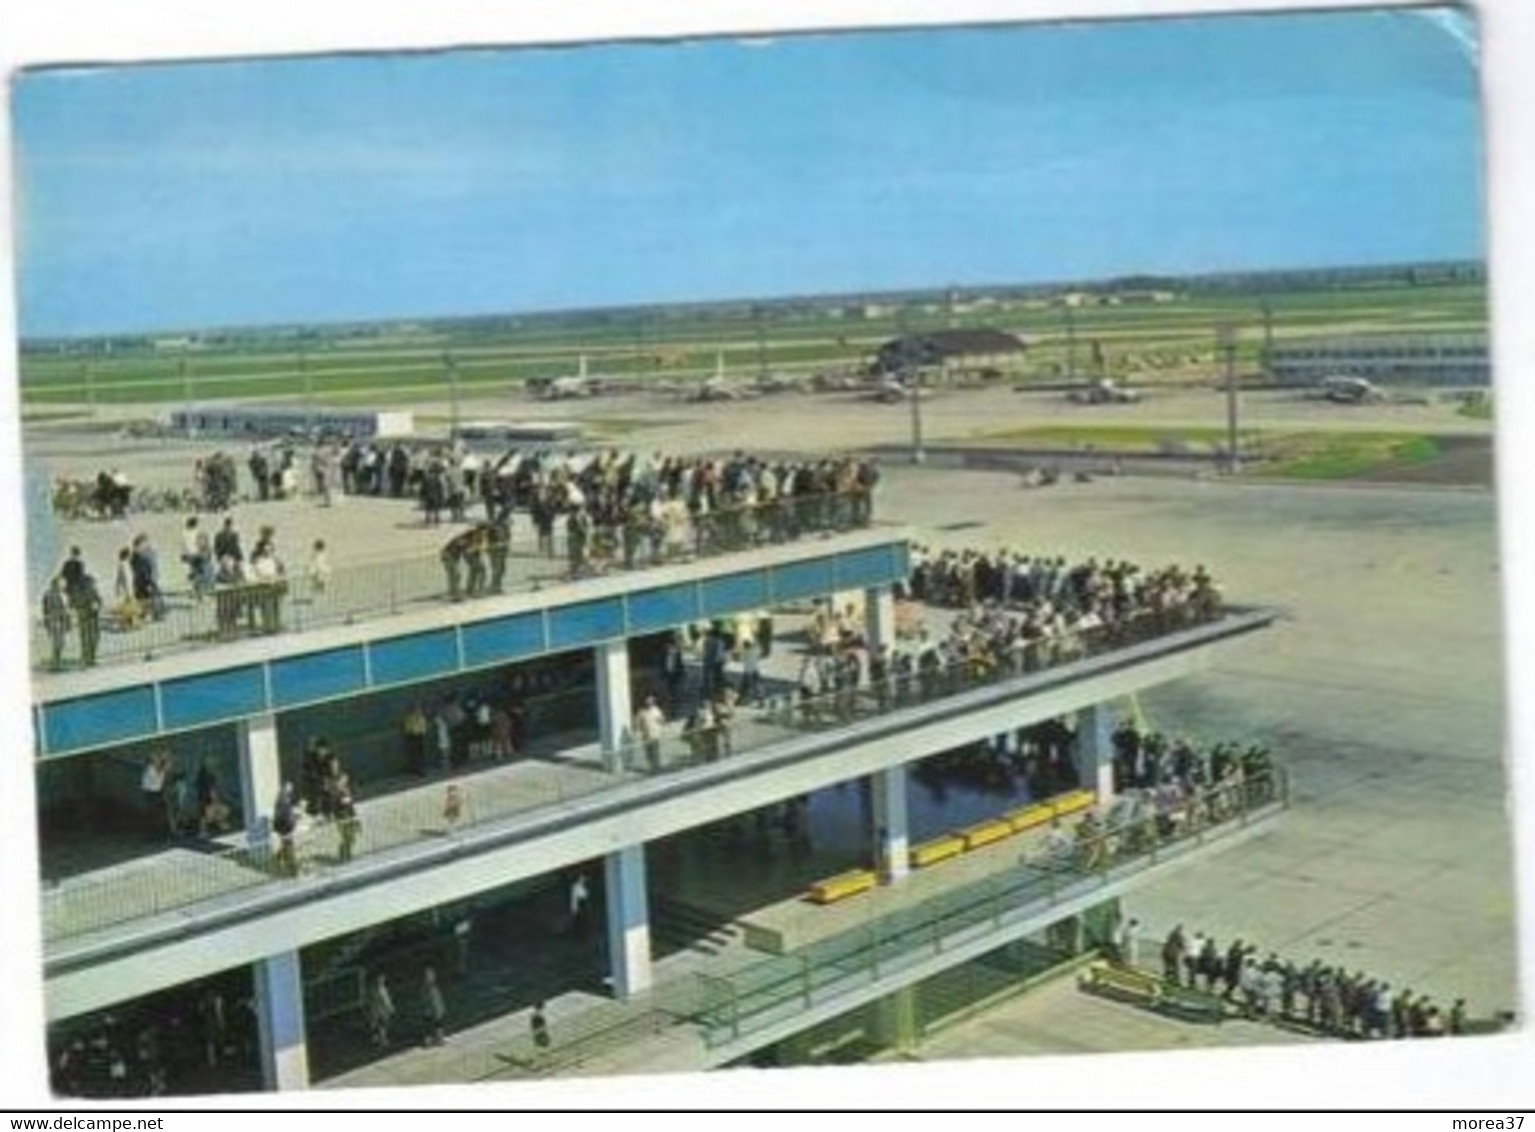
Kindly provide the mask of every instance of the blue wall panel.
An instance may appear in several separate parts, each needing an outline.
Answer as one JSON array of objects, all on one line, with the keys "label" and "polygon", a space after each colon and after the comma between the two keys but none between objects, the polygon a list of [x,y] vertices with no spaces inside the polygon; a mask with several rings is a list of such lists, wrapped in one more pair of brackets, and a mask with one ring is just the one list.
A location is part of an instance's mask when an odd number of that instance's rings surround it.
[{"label": "blue wall panel", "polygon": [[143,686],[46,705],[43,710],[44,730],[49,754],[58,754],[126,741],[155,733],[158,729],[152,687]]},{"label": "blue wall panel", "polygon": [[474,667],[513,661],[541,653],[545,647],[542,615],[534,613],[502,618],[488,622],[465,626],[462,631],[465,663]]},{"label": "blue wall panel", "polygon": [[769,604],[769,599],[766,570],[756,570],[703,581],[702,586],[703,617],[710,617],[754,609]]},{"label": "blue wall panel", "polygon": [[283,707],[328,699],[365,691],[367,671],[362,645],[270,662],[273,707]]},{"label": "blue wall panel", "polygon": [[876,547],[838,555],[835,580],[839,589],[850,589],[889,584],[901,575],[888,547]]},{"label": "blue wall panel", "polygon": [[909,568],[910,549],[903,541],[773,567],[745,570],[697,582],[681,583],[614,597],[499,618],[457,629],[444,628],[372,644],[339,648],[170,681],[160,686],[159,711],[152,685],[65,700],[36,709],[39,744],[48,755],[67,754],[151,737],[163,728],[178,729],[231,721],[261,712],[362,693],[368,690],[450,677],[464,666],[477,668],[667,629],[698,619],[832,594],[836,590],[882,585],[904,578]]},{"label": "blue wall panel", "polygon": [[265,711],[267,707],[262,665],[249,666],[166,682],[161,686],[161,701],[164,724],[170,728],[181,728],[201,725]]},{"label": "blue wall panel", "polygon": [[773,569],[773,599],[778,602],[799,600],[826,596],[833,592],[834,586],[831,558],[827,557],[778,567]]},{"label": "blue wall panel", "polygon": [[372,678],[375,684],[383,685],[434,678],[451,674],[459,667],[455,630],[444,629],[376,643],[369,646]]},{"label": "blue wall panel", "polygon": [[617,597],[599,601],[589,602],[549,610],[550,634],[550,645],[557,651],[622,637],[624,633],[622,601]]},{"label": "blue wall panel", "polygon": [[697,620],[702,616],[698,602],[698,586],[688,583],[633,594],[627,599],[631,632],[639,634],[665,630]]}]

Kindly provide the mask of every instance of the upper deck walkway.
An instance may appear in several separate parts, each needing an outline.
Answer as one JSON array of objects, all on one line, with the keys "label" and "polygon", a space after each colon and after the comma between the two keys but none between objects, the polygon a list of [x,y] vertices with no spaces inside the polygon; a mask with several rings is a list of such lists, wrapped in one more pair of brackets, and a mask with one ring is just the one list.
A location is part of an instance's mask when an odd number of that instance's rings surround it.
[{"label": "upper deck walkway", "polygon": [[[1185,674],[1220,646],[1267,627],[1275,615],[1251,609],[1141,635],[1102,637],[1084,642],[1081,652],[1034,671],[957,669],[898,684],[805,702],[775,701],[740,713],[728,752],[710,761],[675,732],[667,737],[656,772],[630,751],[619,769],[608,770],[595,746],[558,751],[463,777],[469,812],[452,824],[443,817],[441,785],[422,786],[359,804],[363,828],[351,861],[340,861],[337,829],[320,824],[302,834],[299,853],[309,864],[296,878],[281,873],[267,845],[190,846],[67,879],[44,893],[45,964],[51,982],[193,940],[203,964],[234,961],[216,942],[238,927],[241,947],[298,946],[378,919],[382,892],[393,915],[590,858],[622,840],[650,840],[770,801],[903,763],[926,753],[1027,724]],[[93,1007],[110,988],[89,977],[71,996],[50,994],[50,1011],[63,1016]],[[321,923],[306,912],[321,900],[330,902]]]},{"label": "upper deck walkway", "polygon": [[909,545],[905,528],[876,526],[855,530],[801,528],[796,538],[764,543],[708,542],[699,555],[565,581],[549,573],[556,559],[526,559],[520,587],[451,602],[442,564],[412,560],[337,576],[322,594],[290,597],[280,632],[227,639],[181,631],[187,622],[217,617],[214,598],[180,611],[183,618],[123,631],[119,663],[40,674],[32,681],[38,756],[52,757],[366,693],[375,688],[425,681],[675,628],[679,625],[828,596],[839,591],[894,584],[909,574]]}]

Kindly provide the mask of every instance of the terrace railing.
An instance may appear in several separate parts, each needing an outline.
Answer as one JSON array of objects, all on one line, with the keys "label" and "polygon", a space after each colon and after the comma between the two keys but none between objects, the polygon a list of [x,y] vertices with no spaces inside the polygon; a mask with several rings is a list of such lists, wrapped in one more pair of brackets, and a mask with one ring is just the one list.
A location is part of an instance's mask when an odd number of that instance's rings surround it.
[{"label": "terrace railing", "polygon": [[827,1017],[931,971],[933,960],[947,956],[956,964],[1035,926],[1051,912],[1158,865],[1220,842],[1289,807],[1289,782],[1283,768],[1272,766],[1257,774],[1195,793],[1171,811],[1129,817],[1087,834],[1080,825],[1067,843],[1039,835],[1015,862],[972,882],[876,915],[854,927],[786,953],[717,972],[692,971],[621,1003],[596,1003],[591,1010],[562,1019],[562,1031],[578,1037],[572,1057],[542,1052],[528,1039],[518,1039],[496,1055],[502,1066],[492,1078],[603,1070],[602,1059],[633,1058],[630,1047],[637,1028],[643,1027],[650,1042],[665,1034],[697,1042],[697,1069],[744,1054],[754,1044],[803,1027],[807,1015]]}]

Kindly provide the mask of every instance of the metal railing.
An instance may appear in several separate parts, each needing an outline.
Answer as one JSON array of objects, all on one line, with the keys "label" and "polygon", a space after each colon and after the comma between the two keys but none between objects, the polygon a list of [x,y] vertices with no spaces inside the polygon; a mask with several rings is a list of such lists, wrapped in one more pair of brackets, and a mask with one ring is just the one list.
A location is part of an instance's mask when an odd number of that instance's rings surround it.
[{"label": "metal railing", "polygon": [[764,1041],[803,1029],[806,1016],[826,1017],[839,1013],[843,1002],[865,1000],[882,986],[948,952],[958,964],[972,958],[1002,931],[1139,872],[1232,835],[1289,806],[1288,778],[1281,767],[1271,766],[1255,775],[1198,792],[1174,812],[1115,818],[1098,833],[1073,832],[1067,845],[1037,840],[1011,868],[888,913],[784,955],[771,957],[719,974],[695,970],[620,1002],[601,1002],[561,1020],[550,1050],[541,1052],[529,1039],[518,1039],[496,1055],[500,1066],[485,1078],[552,1074],[589,1067],[596,1072],[620,1058],[634,1064],[636,1037],[695,1041],[697,1069],[742,1054],[755,1036]]},{"label": "metal railing", "polygon": [[1190,797],[1173,813],[1151,813],[1108,825],[1097,833],[1084,833],[1081,822],[1067,844],[1055,844],[1049,839],[1026,854],[1017,869],[947,891],[781,957],[767,959],[727,975],[692,974],[705,1007],[695,1018],[709,1049],[737,1041],[848,994],[874,986],[883,979],[1053,907],[1239,831],[1265,811],[1276,812],[1288,806],[1288,782],[1281,768],[1272,767],[1243,781],[1214,786]]},{"label": "metal railing", "polygon": [[[994,657],[974,657],[946,666],[921,666],[913,674],[807,696],[789,690],[737,708],[729,724],[691,731],[685,721],[670,720],[654,744],[629,736],[617,751],[605,755],[595,744],[558,749],[559,737],[550,737],[519,754],[514,773],[495,773],[507,765],[480,761],[450,770],[448,779],[358,804],[359,821],[350,833],[340,821],[307,819],[286,848],[263,826],[224,839],[224,845],[204,853],[207,845],[74,877],[43,889],[42,908],[45,940],[54,941],[185,908],[229,894],[314,876],[342,875],[360,859],[453,839],[468,831],[558,811],[641,778],[663,776],[759,753],[800,734],[836,731],[853,723],[930,705],[962,693],[1022,679],[1036,672],[1107,653],[1203,623],[1189,612],[1184,616],[1148,615],[1120,626]],[[448,805],[447,784],[456,785],[460,800],[456,809]]]},{"label": "metal railing", "polygon": [[[384,563],[338,567],[323,582],[296,568],[277,580],[213,586],[199,591],[186,582],[151,601],[121,602],[102,594],[103,605],[93,620],[72,608],[67,623],[35,616],[30,627],[33,667],[43,672],[84,668],[89,635],[94,635],[94,665],[139,661],[170,652],[270,634],[297,632],[389,616],[429,604],[496,595],[536,591],[571,580],[722,556],[819,535],[862,529],[872,525],[872,495],[864,492],[820,494],[678,516],[673,524],[596,525],[588,537],[572,541],[562,521],[547,544],[536,538],[526,517],[518,515],[513,543],[501,563],[486,550],[477,563],[465,558],[454,568],[438,551]],[[452,523],[438,529],[445,544],[456,531]],[[182,573],[181,565],[162,560],[162,572]]]}]

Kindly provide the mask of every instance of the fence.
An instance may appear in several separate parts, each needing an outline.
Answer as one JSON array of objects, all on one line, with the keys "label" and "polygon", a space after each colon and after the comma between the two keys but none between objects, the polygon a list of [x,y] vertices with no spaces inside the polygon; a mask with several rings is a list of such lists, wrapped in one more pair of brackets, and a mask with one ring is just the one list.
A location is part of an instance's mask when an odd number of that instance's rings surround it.
[{"label": "fence", "polygon": [[1275,767],[1247,779],[1237,790],[1236,808],[1224,808],[1224,787],[1199,792],[1187,803],[1179,819],[1156,813],[1095,834],[1080,834],[1068,845],[1047,843],[1024,857],[1021,868],[945,892],[784,956],[767,959],[725,976],[694,974],[705,1007],[697,1018],[708,1048],[735,1042],[851,992],[874,986],[883,979],[1017,921],[1081,896],[1085,888],[1101,887],[1244,828],[1256,814],[1288,806],[1288,786],[1282,769]]}]

